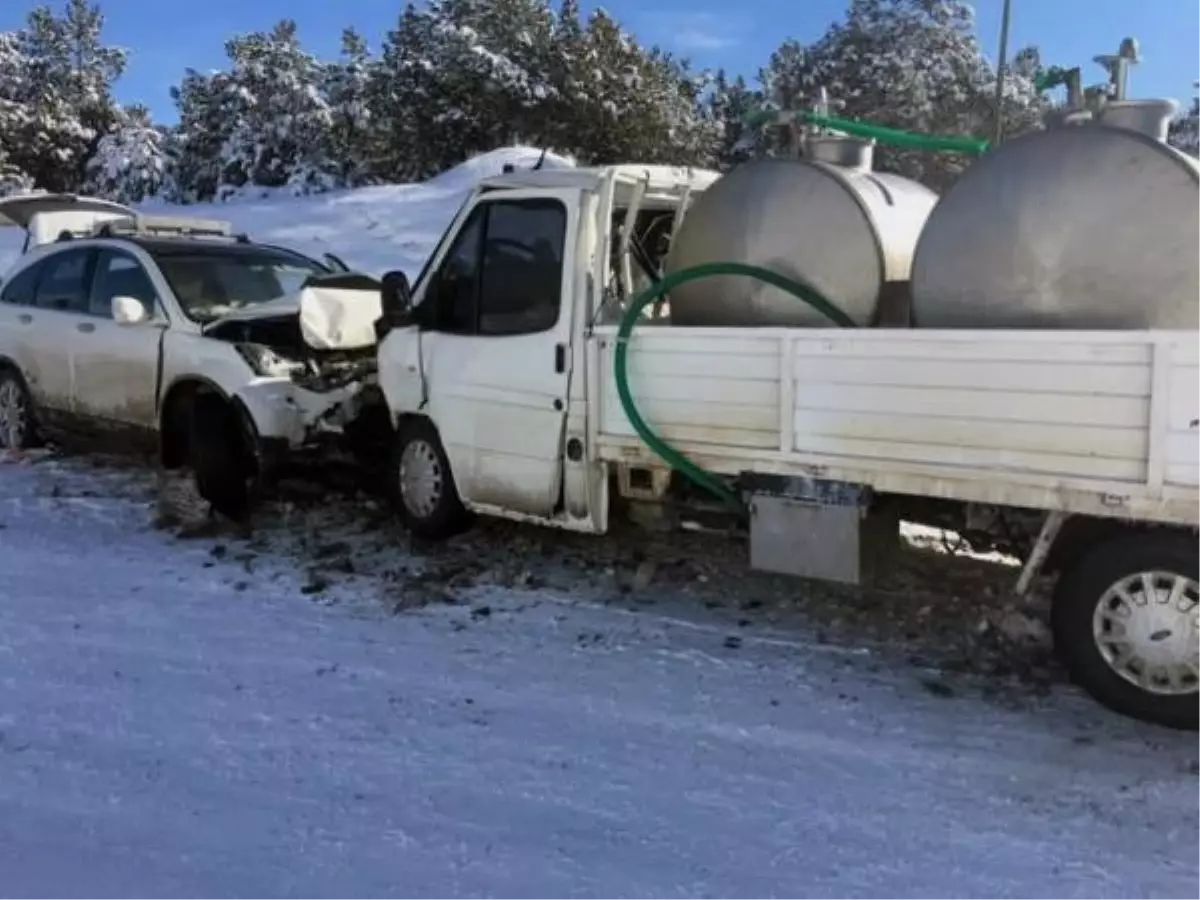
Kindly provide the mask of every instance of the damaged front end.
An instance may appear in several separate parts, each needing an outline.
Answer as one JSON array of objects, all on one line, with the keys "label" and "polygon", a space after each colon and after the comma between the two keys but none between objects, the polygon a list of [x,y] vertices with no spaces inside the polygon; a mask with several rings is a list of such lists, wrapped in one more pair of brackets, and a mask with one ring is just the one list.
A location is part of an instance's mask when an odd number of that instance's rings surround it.
[{"label": "damaged front end", "polygon": [[329,438],[351,437],[356,445],[366,438],[373,445],[379,437],[364,438],[364,432],[374,432],[381,408],[386,425],[386,410],[376,384],[377,362],[374,322],[380,315],[380,282],[360,273],[339,273],[311,277],[293,297],[235,312],[208,324],[204,336],[232,344],[259,381],[247,386],[245,399],[252,408],[258,405],[249,394],[269,398],[277,425],[265,439],[284,437],[290,451],[327,443]]}]

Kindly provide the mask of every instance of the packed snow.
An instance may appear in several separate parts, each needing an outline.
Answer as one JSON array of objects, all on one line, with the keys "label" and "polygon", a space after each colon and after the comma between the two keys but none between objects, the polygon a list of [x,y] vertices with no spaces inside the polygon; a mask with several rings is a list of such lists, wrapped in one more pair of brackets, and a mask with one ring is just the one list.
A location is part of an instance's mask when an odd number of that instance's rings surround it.
[{"label": "packed snow", "polygon": [[[1190,896],[1197,892],[1196,739],[1122,720],[1069,691],[1024,709],[1005,708],[969,692],[929,691],[910,671],[859,648],[823,644],[757,624],[729,629],[701,610],[634,611],[532,586],[467,588],[455,601],[391,612],[361,578],[317,592],[298,560],[243,540],[178,540],[151,528],[149,480],[136,473],[50,459],[0,464],[0,762],[0,863],[4,893],[16,896],[1053,896],[1065,897]],[[397,543],[394,561],[411,567],[421,561]]]},{"label": "packed snow", "polygon": [[[138,470],[37,454],[0,460],[0,837],[0,884],[9,896],[1187,896],[1198,892],[1196,738],[1120,719],[1060,682],[1004,701],[988,681],[905,658],[913,621],[935,636],[938,610],[924,594],[887,598],[907,620],[881,619],[874,634],[863,616],[879,614],[878,600],[823,602],[814,587],[788,580],[784,589],[805,616],[765,613],[757,592],[780,582],[689,566],[726,566],[714,554],[677,551],[654,571],[641,554],[627,585],[612,591],[616,564],[604,559],[571,568],[559,548],[579,539],[542,531],[468,537],[458,549],[415,548],[365,522],[377,509],[360,499],[344,504],[342,526],[288,504],[252,538],[181,538],[153,529],[151,478]],[[508,163],[531,166],[541,153],[519,147],[487,155],[423,184],[187,207],[186,214],[227,218],[257,239],[341,257],[366,271],[416,270],[476,180]],[[0,235],[0,267],[20,249],[12,229]],[[974,626],[963,654],[980,653]],[[962,591],[986,606],[986,590]],[[721,592],[743,601],[725,609]]]}]

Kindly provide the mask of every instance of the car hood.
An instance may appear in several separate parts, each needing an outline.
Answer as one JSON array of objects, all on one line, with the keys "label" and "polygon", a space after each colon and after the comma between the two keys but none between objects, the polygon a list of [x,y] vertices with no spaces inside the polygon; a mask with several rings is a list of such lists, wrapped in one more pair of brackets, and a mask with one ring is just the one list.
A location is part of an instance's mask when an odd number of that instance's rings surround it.
[{"label": "car hood", "polygon": [[298,291],[267,302],[233,310],[205,324],[203,329],[206,334],[230,322],[247,321],[298,316],[303,340],[311,349],[324,351],[361,349],[376,344],[374,323],[382,314],[379,282],[367,275],[339,273],[331,276],[311,279]]}]

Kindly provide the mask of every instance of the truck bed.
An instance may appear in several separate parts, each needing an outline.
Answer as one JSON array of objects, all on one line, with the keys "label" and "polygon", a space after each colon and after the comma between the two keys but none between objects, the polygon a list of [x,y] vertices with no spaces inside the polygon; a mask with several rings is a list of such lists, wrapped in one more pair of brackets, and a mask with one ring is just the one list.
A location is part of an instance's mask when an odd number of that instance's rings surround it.
[{"label": "truck bed", "polygon": [[[1196,332],[1000,331],[674,328],[646,325],[634,332],[629,351],[630,383],[642,417],[669,443],[711,471],[732,475],[747,471],[826,478],[870,485],[877,491],[1196,525],[1200,500],[1200,351]],[[637,437],[619,403],[613,375],[616,328],[597,328],[589,347],[589,380],[599,379],[598,413],[588,425],[600,459],[641,465],[662,465]]]}]

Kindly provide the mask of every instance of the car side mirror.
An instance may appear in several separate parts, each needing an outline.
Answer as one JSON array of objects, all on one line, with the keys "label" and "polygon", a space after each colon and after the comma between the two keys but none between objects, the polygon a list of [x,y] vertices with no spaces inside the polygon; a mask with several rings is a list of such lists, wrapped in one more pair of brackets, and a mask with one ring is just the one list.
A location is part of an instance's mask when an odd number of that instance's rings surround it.
[{"label": "car side mirror", "polygon": [[141,300],[128,296],[117,296],[112,298],[111,307],[112,316],[115,322],[122,325],[133,325],[145,322],[150,319],[150,310]]}]

